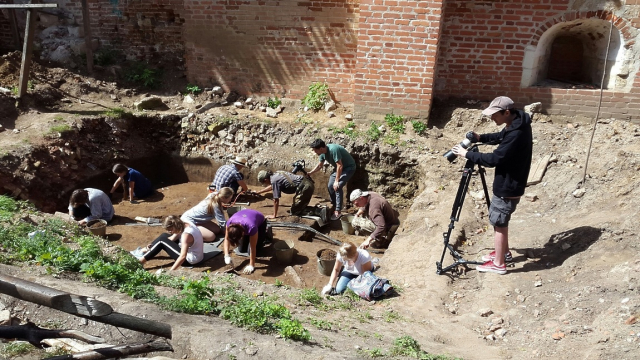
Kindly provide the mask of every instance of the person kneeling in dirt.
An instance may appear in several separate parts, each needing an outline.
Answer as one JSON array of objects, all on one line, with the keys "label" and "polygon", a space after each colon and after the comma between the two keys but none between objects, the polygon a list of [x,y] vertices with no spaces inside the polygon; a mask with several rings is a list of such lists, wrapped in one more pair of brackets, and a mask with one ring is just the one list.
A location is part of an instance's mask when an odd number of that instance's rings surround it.
[{"label": "person kneeling in dirt", "polygon": [[[210,242],[215,240],[216,236],[224,232],[226,220],[223,210],[223,204],[227,204],[231,202],[234,194],[233,189],[224,186],[221,190],[210,194],[206,198],[197,205],[186,211],[180,218],[183,222],[195,224],[200,231],[205,242]],[[211,220],[215,219],[217,224]]]},{"label": "person kneeling in dirt", "polygon": [[290,211],[292,215],[301,215],[304,210],[311,200],[314,190],[314,183],[307,177],[283,171],[278,171],[274,174],[272,171],[261,170],[258,175],[258,182],[269,186],[259,191],[254,194],[261,194],[269,191],[273,191],[274,210],[273,215],[267,215],[266,218],[276,218],[278,215],[279,201],[281,193],[294,194],[293,203]]},{"label": "person kneeling in dirt", "polygon": [[230,187],[236,194],[240,187],[242,192],[248,192],[248,187],[244,179],[244,175],[240,172],[247,164],[247,158],[238,156],[229,164],[223,165],[219,167],[209,188],[210,190],[213,189],[218,190],[224,187]]},{"label": "person kneeling in dirt", "polygon": [[[343,293],[346,289],[348,284],[351,280],[368,271],[373,271],[372,259],[369,253],[365,250],[357,247],[352,242],[347,243],[343,243],[338,252],[333,270],[328,284],[322,290],[322,295],[333,295]],[[335,285],[337,278],[337,284]]]},{"label": "person kneeling in dirt", "polygon": [[255,269],[256,253],[263,248],[267,240],[267,221],[264,215],[258,211],[251,209],[245,209],[239,211],[231,216],[226,223],[227,230],[225,235],[224,246],[224,256],[225,264],[232,265],[232,261],[229,252],[232,247],[238,247],[235,252],[238,254],[249,252],[250,263],[243,270],[243,274],[251,274]]},{"label": "person kneeling in dirt", "polygon": [[[357,189],[350,194],[350,201],[356,206],[360,208],[352,222],[353,227],[360,232],[371,233],[359,247],[365,249],[370,246],[374,248],[387,248],[399,226],[400,222],[396,213],[387,200],[380,195],[374,192],[368,192]],[[366,213],[366,217],[362,216]]]},{"label": "person kneeling in dirt", "polygon": [[124,190],[123,200],[129,199],[132,204],[134,201],[134,197],[141,199],[150,196],[154,191],[153,187],[150,181],[139,172],[136,170],[121,164],[116,164],[111,171],[119,177],[114,184],[110,192],[111,197],[121,184]]},{"label": "person kneeling in dirt", "polygon": [[84,225],[92,220],[101,219],[108,222],[111,221],[114,215],[114,208],[110,199],[109,196],[99,189],[89,188],[77,189],[71,195],[69,203],[69,214],[74,220],[78,221],[78,225]]},{"label": "person kneeling in dirt", "polygon": [[[154,258],[163,250],[175,261],[170,270],[175,270],[181,266],[189,266],[194,265],[203,260],[204,255],[202,234],[193,223],[184,222],[174,215],[170,215],[164,219],[163,224],[164,229],[170,234],[165,233],[159,236],[149,245],[138,254],[133,253],[139,260],[143,264]],[[174,241],[179,237],[179,241]]]}]

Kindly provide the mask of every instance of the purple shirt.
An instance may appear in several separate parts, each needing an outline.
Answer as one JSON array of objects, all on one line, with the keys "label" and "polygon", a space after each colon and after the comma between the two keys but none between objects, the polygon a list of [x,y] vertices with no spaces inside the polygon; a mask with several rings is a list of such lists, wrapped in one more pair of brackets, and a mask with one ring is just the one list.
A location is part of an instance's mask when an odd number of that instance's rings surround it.
[{"label": "purple shirt", "polygon": [[239,211],[229,218],[226,224],[227,228],[232,224],[239,224],[243,226],[246,235],[250,235],[249,236],[257,234],[259,226],[265,221],[265,217],[261,212],[251,209],[246,209]]}]

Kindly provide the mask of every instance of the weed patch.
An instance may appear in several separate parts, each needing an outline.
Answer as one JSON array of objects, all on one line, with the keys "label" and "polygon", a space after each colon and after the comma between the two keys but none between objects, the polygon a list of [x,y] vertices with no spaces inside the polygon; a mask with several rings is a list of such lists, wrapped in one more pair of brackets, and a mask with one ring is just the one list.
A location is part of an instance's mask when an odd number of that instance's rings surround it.
[{"label": "weed patch", "polygon": [[419,135],[423,135],[426,133],[427,129],[427,124],[421,121],[417,120],[412,120],[411,122],[414,132]]},{"label": "weed patch", "polygon": [[27,342],[20,341],[16,341],[7,344],[2,347],[0,354],[6,358],[14,358],[18,356],[24,355],[36,350],[34,346]]},{"label": "weed patch", "polygon": [[191,84],[188,84],[186,87],[186,93],[195,94],[193,95],[200,93],[202,90],[199,86]]},{"label": "weed patch", "polygon": [[350,138],[355,138],[358,136],[358,132],[356,129],[356,124],[353,122],[348,122],[345,126],[341,128],[335,127],[329,127],[329,131],[333,132],[335,134],[344,134],[348,136]]},{"label": "weed patch", "polygon": [[401,115],[400,115],[389,114],[385,115],[385,122],[388,126],[391,132],[398,134],[401,134],[405,132],[404,117]]},{"label": "weed patch", "polygon": [[125,76],[126,80],[131,82],[139,86],[146,88],[157,88],[160,84],[161,73],[158,69],[154,69],[143,63],[135,63],[126,71]]},{"label": "weed patch", "polygon": [[270,108],[275,109],[282,104],[282,102],[276,95],[274,99],[273,100],[270,96],[267,100],[267,106]]},{"label": "weed patch", "polygon": [[383,134],[379,127],[379,126],[376,122],[372,122],[369,128],[366,133],[367,136],[370,140],[375,141],[379,140],[380,138]]}]

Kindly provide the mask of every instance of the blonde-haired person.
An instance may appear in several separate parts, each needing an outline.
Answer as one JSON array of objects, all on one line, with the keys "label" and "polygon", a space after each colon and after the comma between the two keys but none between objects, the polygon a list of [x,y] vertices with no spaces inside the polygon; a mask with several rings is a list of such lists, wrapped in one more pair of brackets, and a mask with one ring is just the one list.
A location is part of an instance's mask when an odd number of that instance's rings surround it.
[{"label": "blonde-haired person", "polygon": [[[185,212],[180,219],[185,222],[191,223],[196,225],[200,231],[205,242],[210,242],[215,240],[216,236],[224,233],[225,225],[226,221],[223,210],[223,204],[231,203],[234,192],[230,187],[224,187],[219,190],[210,194],[198,204]],[[216,222],[211,221],[215,218]]]},{"label": "blonde-haired person", "polygon": [[350,242],[348,243],[343,243],[339,249],[334,267],[328,284],[322,289],[322,294],[340,294],[345,291],[349,282],[360,275],[367,271],[373,271],[373,266],[371,256],[366,250],[359,248],[354,244]]},{"label": "blonde-haired person", "polygon": [[[163,228],[170,234],[165,233],[156,238],[143,252],[145,252],[139,258],[140,263],[144,264],[148,261],[154,259],[163,249],[175,262],[170,270],[175,270],[181,266],[187,266],[194,265],[202,261],[204,256],[202,235],[196,226],[192,223],[184,222],[175,215],[170,215],[165,218],[163,222]],[[169,234],[174,237],[180,236],[179,242],[171,240]]]}]

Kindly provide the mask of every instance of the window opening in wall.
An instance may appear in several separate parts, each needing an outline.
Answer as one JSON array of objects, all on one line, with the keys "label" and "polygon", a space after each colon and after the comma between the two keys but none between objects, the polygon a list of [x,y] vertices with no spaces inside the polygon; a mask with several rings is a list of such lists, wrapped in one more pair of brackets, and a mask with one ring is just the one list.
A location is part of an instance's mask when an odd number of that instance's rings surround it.
[{"label": "window opening in wall", "polygon": [[548,79],[571,83],[589,83],[591,79],[587,75],[588,71],[585,72],[583,67],[584,63],[583,58],[583,44],[581,40],[571,37],[562,36],[556,38],[551,46],[547,76]]}]

